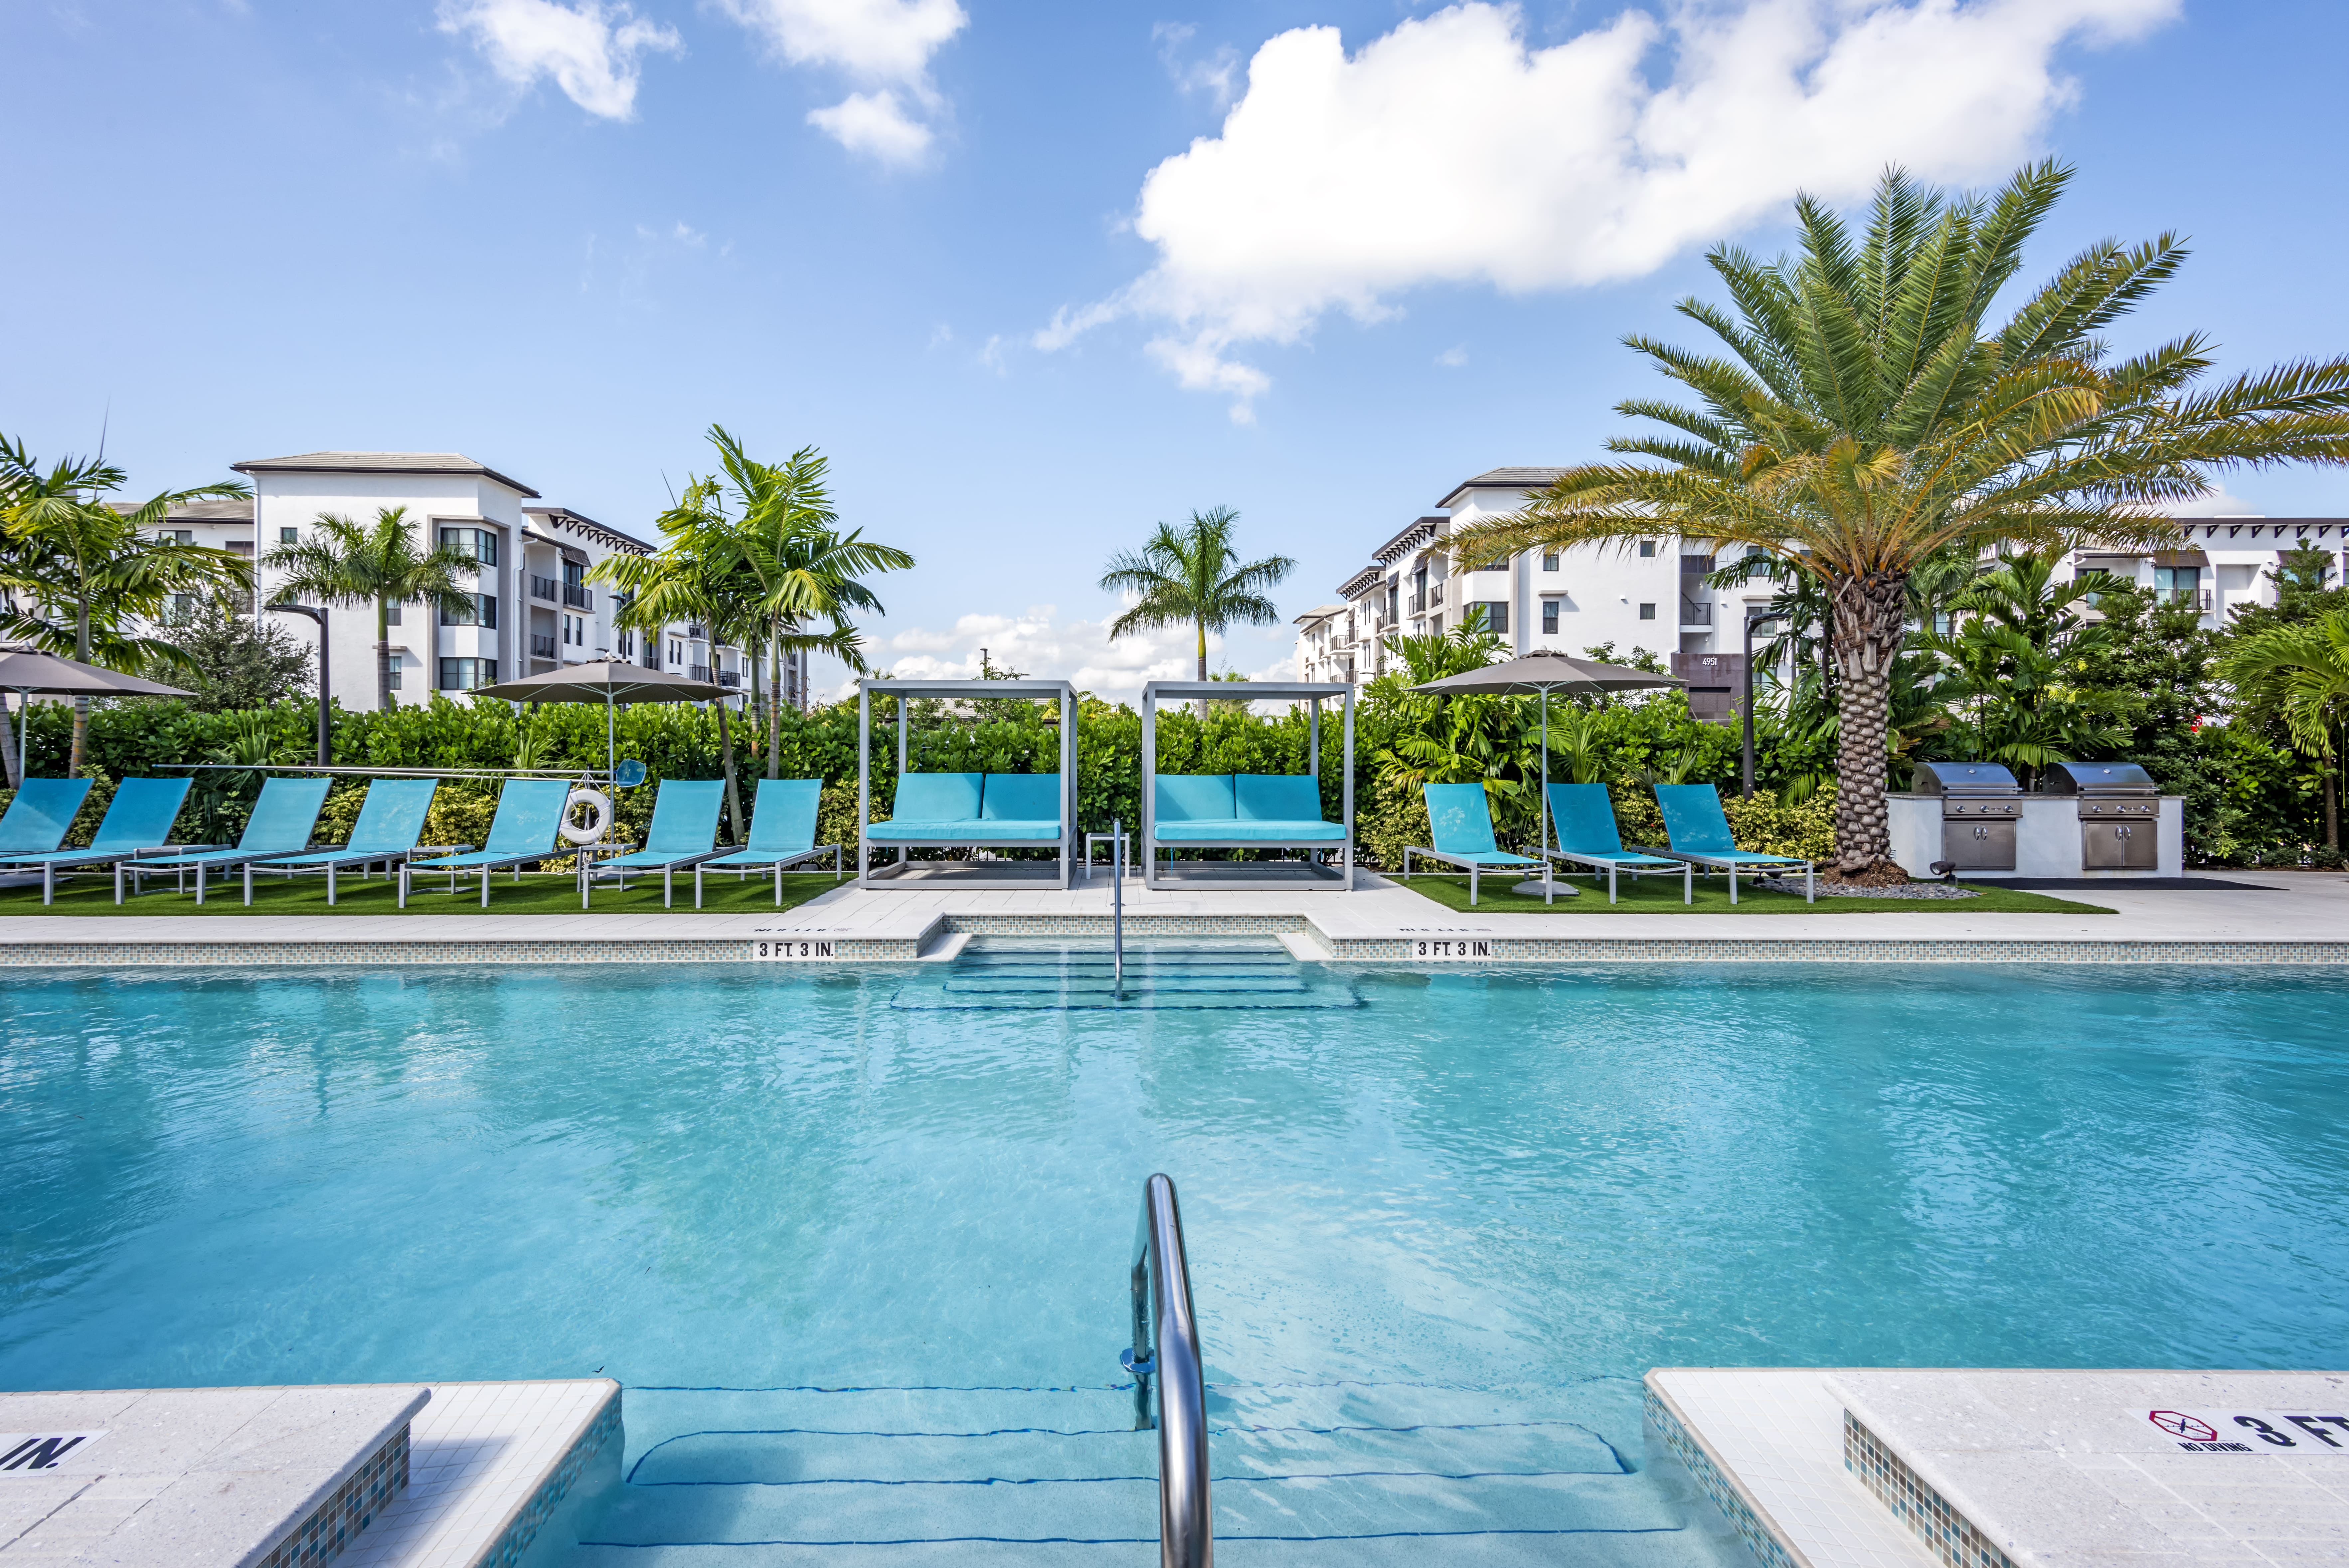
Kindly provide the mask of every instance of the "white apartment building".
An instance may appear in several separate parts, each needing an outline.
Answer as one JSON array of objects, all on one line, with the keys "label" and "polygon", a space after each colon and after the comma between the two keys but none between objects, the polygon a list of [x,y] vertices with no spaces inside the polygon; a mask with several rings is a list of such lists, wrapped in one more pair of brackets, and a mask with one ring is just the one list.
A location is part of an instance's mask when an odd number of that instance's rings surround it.
[{"label": "white apartment building", "polygon": [[[1721,588],[1707,587],[1704,577],[1727,559],[1696,543],[1664,536],[1554,552],[1530,551],[1498,561],[1466,561],[1450,545],[1455,530],[1516,510],[1561,470],[1510,466],[1468,479],[1372,551],[1372,562],[1339,586],[1338,599],[1299,617],[1298,667],[1300,680],[1366,681],[1389,668],[1388,638],[1446,631],[1475,607],[1514,655],[1547,648],[1576,655],[1608,643],[1622,659],[1642,648],[1662,657],[1742,654],[1744,617],[1765,606],[1775,590],[1765,578]],[[2216,628],[2239,605],[2274,603],[2273,567],[2296,544],[2313,544],[2336,556],[2336,572],[2349,572],[2349,518],[2242,517],[2178,518],[2178,549],[2129,554],[2084,549],[2072,558],[2074,572],[2099,569],[2199,607],[2204,626]]]},{"label": "white apartment building", "polygon": [[[613,625],[616,606],[607,587],[585,580],[593,566],[614,554],[651,555],[653,545],[564,507],[524,504],[541,499],[538,492],[460,453],[328,452],[233,463],[254,486],[251,501],[201,502],[173,510],[160,531],[254,557],[307,536],[320,514],[336,514],[369,526],[382,507],[404,506],[422,545],[456,545],[478,562],[471,601],[462,610],[419,604],[393,607],[390,627],[392,701],[424,702],[434,690],[453,693],[611,655],[737,689],[747,685],[748,672],[740,649],[712,645],[703,626],[674,622],[658,636],[623,630]],[[348,710],[367,711],[377,706],[376,630],[371,607],[328,607],[330,695]],[[279,615],[294,635],[315,646],[318,628],[307,617]],[[275,598],[282,576],[263,567],[257,575],[261,606]],[[792,685],[804,692],[803,670]]]}]

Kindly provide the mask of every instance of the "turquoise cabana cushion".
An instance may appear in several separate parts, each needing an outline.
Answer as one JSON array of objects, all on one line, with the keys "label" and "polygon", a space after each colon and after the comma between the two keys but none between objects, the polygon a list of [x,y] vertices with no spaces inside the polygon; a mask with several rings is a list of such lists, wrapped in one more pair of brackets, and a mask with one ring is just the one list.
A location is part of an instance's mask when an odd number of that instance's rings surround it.
[{"label": "turquoise cabana cushion", "polygon": [[981,834],[987,838],[1050,841],[1061,839],[1061,776],[1057,774],[986,774],[982,794]]}]

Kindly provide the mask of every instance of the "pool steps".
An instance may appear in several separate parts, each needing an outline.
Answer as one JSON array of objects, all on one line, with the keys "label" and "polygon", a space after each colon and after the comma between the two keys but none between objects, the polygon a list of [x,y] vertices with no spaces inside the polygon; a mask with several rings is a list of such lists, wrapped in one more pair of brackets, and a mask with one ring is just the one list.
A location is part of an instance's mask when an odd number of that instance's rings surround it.
[{"label": "pool steps", "polygon": [[1048,1010],[1100,1008],[1226,1010],[1350,1008],[1361,1003],[1350,981],[1322,964],[1299,962],[1276,938],[1262,936],[1205,941],[1128,941],[1122,987],[1116,977],[1114,957],[1107,942],[1080,940],[974,938],[948,962],[926,967],[900,984],[891,1005],[915,1010]]},{"label": "pool steps", "polygon": [[[1090,1388],[909,1389],[737,1391],[628,1389],[626,1480],[606,1512],[583,1531],[580,1568],[699,1568],[700,1564],[792,1563],[1143,1563],[1155,1553],[1155,1435],[1131,1430],[1130,1386],[1106,1384]],[[1351,1568],[1423,1568],[1429,1556],[1500,1565],[1576,1561],[1627,1568],[1689,1568],[1724,1561],[1684,1502],[1638,1469],[1643,1461],[1573,1416],[1573,1391],[1506,1392],[1357,1384],[1288,1389],[1210,1386],[1216,1556],[1226,1564],[1326,1562]]]}]

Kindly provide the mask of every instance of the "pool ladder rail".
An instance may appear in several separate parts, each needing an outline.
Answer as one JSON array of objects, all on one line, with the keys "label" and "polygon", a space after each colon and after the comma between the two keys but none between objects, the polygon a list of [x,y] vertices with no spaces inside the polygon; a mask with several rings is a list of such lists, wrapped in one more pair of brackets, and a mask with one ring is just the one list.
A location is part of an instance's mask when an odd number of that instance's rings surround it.
[{"label": "pool ladder rail", "polygon": [[1204,1375],[1175,1189],[1169,1176],[1153,1174],[1145,1183],[1130,1279],[1133,1344],[1120,1358],[1134,1377],[1135,1430],[1158,1430],[1161,1568],[1212,1568],[1214,1556]]}]

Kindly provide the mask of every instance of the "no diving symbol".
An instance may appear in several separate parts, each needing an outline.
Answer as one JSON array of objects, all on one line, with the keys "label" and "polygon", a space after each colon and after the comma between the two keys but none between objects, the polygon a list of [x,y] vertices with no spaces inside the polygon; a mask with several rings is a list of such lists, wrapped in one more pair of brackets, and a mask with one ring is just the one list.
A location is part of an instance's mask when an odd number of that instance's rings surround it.
[{"label": "no diving symbol", "polygon": [[2148,1419],[2159,1428],[2181,1439],[2200,1442],[2209,1442],[2218,1440],[2219,1433],[2208,1424],[2191,1416],[2176,1411],[2156,1410],[2149,1412]]}]

